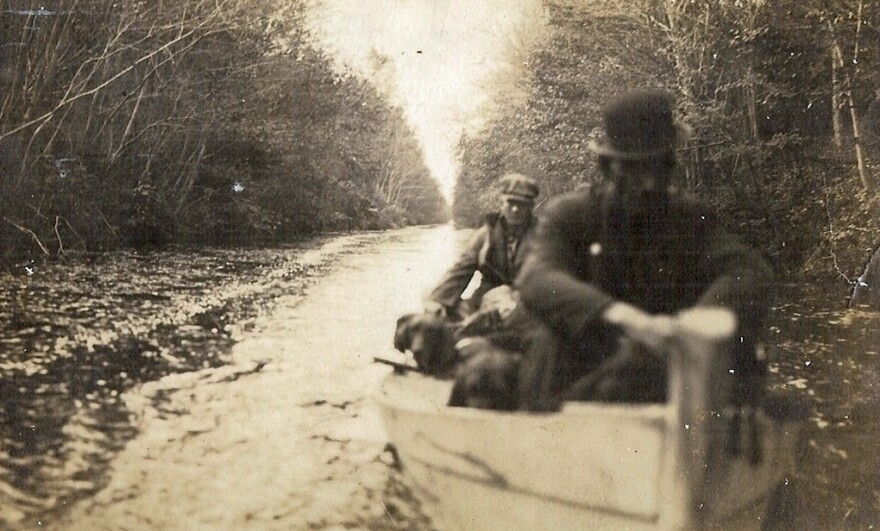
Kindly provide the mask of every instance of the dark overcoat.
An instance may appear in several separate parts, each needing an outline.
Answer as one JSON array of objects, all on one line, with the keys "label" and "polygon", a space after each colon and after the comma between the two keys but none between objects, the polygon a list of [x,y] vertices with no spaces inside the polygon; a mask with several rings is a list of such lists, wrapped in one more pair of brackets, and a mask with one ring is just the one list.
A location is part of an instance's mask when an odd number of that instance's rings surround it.
[{"label": "dark overcoat", "polygon": [[732,310],[739,322],[737,361],[738,369],[753,370],[754,342],[769,302],[772,272],[766,261],[738,238],[724,230],[721,222],[707,205],[686,194],[674,191],[648,215],[630,213],[619,201],[611,184],[586,187],[560,197],[546,207],[530,240],[530,248],[515,284],[526,307],[575,352],[601,324],[601,316],[607,307],[617,300],[631,304],[649,313],[672,314],[695,305],[720,305]]}]

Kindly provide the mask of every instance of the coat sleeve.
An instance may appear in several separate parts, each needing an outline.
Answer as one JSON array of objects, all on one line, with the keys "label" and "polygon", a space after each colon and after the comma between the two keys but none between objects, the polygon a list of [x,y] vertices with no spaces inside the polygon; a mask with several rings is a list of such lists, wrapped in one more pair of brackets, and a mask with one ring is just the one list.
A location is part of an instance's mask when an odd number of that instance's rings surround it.
[{"label": "coat sleeve", "polygon": [[479,269],[479,255],[489,236],[489,228],[486,224],[478,229],[452,267],[446,271],[438,284],[429,295],[428,299],[451,309],[456,307],[462,294],[467,287],[474,274]]},{"label": "coat sleeve", "polygon": [[773,272],[766,260],[756,251],[751,249],[737,237],[728,233],[717,223],[713,223],[707,235],[706,253],[703,261],[704,273],[710,281],[707,288],[698,301],[698,305],[708,305],[723,306],[733,311],[738,320],[740,333],[752,335],[757,333],[773,295]]},{"label": "coat sleeve", "polygon": [[767,360],[760,356],[756,346],[761,336],[763,323],[774,294],[773,271],[761,254],[745,245],[740,239],[726,232],[717,223],[709,235],[703,266],[711,281],[698,300],[697,305],[719,305],[730,309],[737,318],[737,335],[734,340],[734,368],[737,376],[731,401],[735,404],[755,403],[761,399],[767,368]]},{"label": "coat sleeve", "polygon": [[585,233],[585,223],[591,216],[590,205],[581,198],[564,196],[548,206],[539,221],[529,245],[524,262],[515,282],[523,302],[528,309],[567,341],[576,341],[590,324],[594,322],[614,300],[610,295],[581,279],[576,272],[577,263],[583,266],[588,258],[583,256],[583,242],[579,245]]}]

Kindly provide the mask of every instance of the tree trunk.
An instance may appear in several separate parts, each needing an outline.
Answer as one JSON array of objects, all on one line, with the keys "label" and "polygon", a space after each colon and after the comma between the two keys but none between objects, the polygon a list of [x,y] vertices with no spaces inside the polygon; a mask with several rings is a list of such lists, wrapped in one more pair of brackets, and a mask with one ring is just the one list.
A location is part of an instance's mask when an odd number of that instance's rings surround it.
[{"label": "tree trunk", "polygon": [[832,86],[831,95],[831,110],[833,130],[833,141],[836,146],[842,147],[842,125],[840,115],[841,102],[840,101],[840,84],[837,60],[832,50],[831,61]]},{"label": "tree trunk", "polygon": [[[844,77],[844,89],[843,94],[849,107],[849,112],[852,125],[857,165],[862,186],[866,190],[870,189],[866,168],[864,155],[860,137],[858,117],[852,92],[852,81],[847,73]],[[843,55],[841,48],[834,35],[832,27],[832,38],[834,39],[832,43],[833,51],[838,67],[842,71],[844,66]]]}]

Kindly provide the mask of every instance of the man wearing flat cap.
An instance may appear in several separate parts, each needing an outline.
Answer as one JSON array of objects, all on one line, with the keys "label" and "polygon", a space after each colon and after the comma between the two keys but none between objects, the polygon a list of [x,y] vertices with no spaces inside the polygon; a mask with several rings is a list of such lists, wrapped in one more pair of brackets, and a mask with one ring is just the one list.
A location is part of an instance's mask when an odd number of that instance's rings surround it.
[{"label": "man wearing flat cap", "polygon": [[540,321],[546,336],[534,341],[519,373],[520,408],[533,411],[557,408],[561,400],[589,400],[635,402],[663,401],[666,397],[666,363],[657,355],[673,333],[673,315],[687,308],[700,305],[728,307],[738,319],[735,371],[747,384],[737,386],[733,402],[748,402],[758,380],[762,382],[765,365],[755,353],[755,343],[766,309],[771,269],[762,257],[723,229],[721,221],[707,205],[671,186],[671,176],[676,163],[675,151],[687,140],[691,129],[673,119],[672,98],[661,91],[634,91],[614,99],[604,110],[604,136],[589,146],[597,155],[603,181],[560,197],[546,207],[531,239],[530,251],[515,282],[525,308]]},{"label": "man wearing flat cap", "polygon": [[[452,320],[460,320],[479,308],[484,294],[496,287],[512,284],[522,263],[524,252],[523,241],[534,226],[533,210],[539,189],[536,179],[517,173],[509,173],[500,178],[500,208],[498,212],[486,215],[483,224],[476,232],[456,262],[445,274],[430,294],[426,306],[430,310],[436,310]],[[467,302],[460,298],[477,270],[481,275],[480,285]]]}]

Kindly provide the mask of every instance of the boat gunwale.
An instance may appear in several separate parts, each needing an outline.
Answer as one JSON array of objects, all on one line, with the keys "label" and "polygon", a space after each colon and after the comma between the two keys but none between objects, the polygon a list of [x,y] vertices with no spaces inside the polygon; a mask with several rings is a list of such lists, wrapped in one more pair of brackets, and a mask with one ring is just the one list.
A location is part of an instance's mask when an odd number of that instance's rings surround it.
[{"label": "boat gunwale", "polygon": [[430,399],[396,400],[391,394],[395,392],[403,393],[403,384],[416,386],[418,382],[431,381],[431,386],[447,388],[447,395],[451,393],[452,381],[441,380],[428,376],[390,372],[382,380],[375,400],[381,405],[391,410],[400,410],[419,414],[440,415],[462,419],[496,419],[500,417],[513,419],[550,420],[566,417],[602,417],[629,418],[636,420],[652,422],[664,422],[673,419],[676,411],[672,402],[643,404],[639,403],[612,403],[589,401],[568,401],[563,403],[560,410],[549,412],[509,411],[447,406],[429,402]]}]

